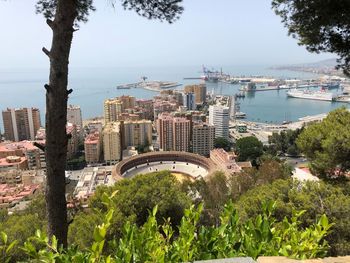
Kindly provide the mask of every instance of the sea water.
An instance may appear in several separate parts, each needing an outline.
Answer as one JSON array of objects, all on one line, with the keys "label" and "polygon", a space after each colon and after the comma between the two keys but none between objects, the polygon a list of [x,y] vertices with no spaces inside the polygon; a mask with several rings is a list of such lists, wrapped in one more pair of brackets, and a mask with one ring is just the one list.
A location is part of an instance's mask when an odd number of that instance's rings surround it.
[{"label": "sea water", "polygon": [[[146,76],[149,80],[176,81],[184,85],[198,83],[202,80],[183,80],[187,77],[198,77],[202,75],[200,66],[175,66],[173,67],[126,67],[104,68],[70,68],[69,79],[69,88],[73,88],[73,92],[69,97],[68,104],[80,105],[84,119],[103,115],[103,101],[108,98],[124,95],[130,95],[140,98],[150,99],[158,93],[138,88],[124,89],[116,89],[117,85],[136,82],[140,81],[142,76]],[[348,106],[348,104],[333,102],[306,100],[286,97],[286,90],[274,90],[248,93],[245,98],[239,99],[241,106],[241,111],[247,113],[247,120],[262,122],[280,123],[286,120],[294,121],[303,116],[325,113],[343,105]],[[45,93],[44,84],[48,83],[48,69],[0,69],[0,109],[24,107],[36,107],[40,109],[42,124],[44,126],[45,108]],[[298,78],[303,79],[318,78],[314,74],[298,72],[269,70],[267,65],[261,66],[231,66],[223,67],[223,72],[238,76],[260,75],[278,78]],[[233,95],[239,91],[240,85],[220,83],[207,83],[207,91],[216,94]],[[0,117],[0,127],[3,132],[2,115]]]}]

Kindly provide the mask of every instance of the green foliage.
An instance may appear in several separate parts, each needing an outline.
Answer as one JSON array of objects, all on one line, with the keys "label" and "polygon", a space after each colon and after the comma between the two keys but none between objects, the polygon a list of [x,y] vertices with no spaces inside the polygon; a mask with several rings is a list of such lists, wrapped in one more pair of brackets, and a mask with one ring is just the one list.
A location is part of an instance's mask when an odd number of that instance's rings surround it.
[{"label": "green foliage", "polygon": [[282,19],[282,21],[289,30],[289,34],[298,39],[300,45],[304,45],[309,51],[318,53],[321,52],[329,52],[337,54],[340,58],[339,63],[345,74],[350,74],[350,48],[349,44],[350,26],[350,19],[348,15],[350,12],[350,1],[346,0],[329,1],[321,0],[316,0],[312,1],[306,0],[272,0],[272,7],[275,11]]},{"label": "green foliage", "polygon": [[8,241],[8,237],[6,233],[4,232],[0,232],[0,262],[7,263],[11,261],[14,251],[14,249],[17,243],[18,243],[16,240],[11,242],[10,244]]},{"label": "green foliage", "polygon": [[[156,19],[162,21],[166,21],[170,23],[176,21],[184,10],[181,4],[182,0],[146,0],[148,1],[140,0],[128,0],[124,1],[121,1],[124,8],[128,10],[134,10],[138,14],[149,19]],[[96,10],[93,4],[93,0],[77,0],[76,3],[78,11],[76,21],[76,27],[78,22],[87,22],[90,12]],[[43,14],[45,18],[52,19],[56,13],[56,9],[58,0],[38,0],[36,6],[36,12]],[[116,1],[113,0],[109,2],[114,6]]]},{"label": "green foliage", "polygon": [[254,165],[255,163],[256,165],[257,160],[263,153],[263,144],[255,137],[251,136],[249,137],[245,137],[240,139],[236,141],[236,148],[238,155],[238,161],[252,161]]},{"label": "green foliage", "polygon": [[149,143],[147,143],[143,145],[139,145],[136,147],[136,151],[137,150],[139,154],[144,153],[146,153],[150,151],[149,148],[150,144],[149,146]]},{"label": "green foliage", "polygon": [[350,169],[350,112],[345,108],[343,107],[330,112],[326,118],[322,122],[314,124],[306,128],[300,135],[297,140],[297,145],[310,161],[312,171],[316,173],[316,175],[323,177],[335,175],[344,175],[344,173]]},{"label": "green foliage", "polygon": [[[22,248],[26,255],[26,262],[112,262],[191,262],[195,260],[213,259],[237,256],[249,256],[255,258],[262,255],[280,255],[302,259],[307,258],[322,257],[326,255],[328,246],[324,239],[332,225],[328,223],[327,217],[323,214],[316,223],[301,229],[299,218],[304,212],[295,212],[290,221],[285,217],[282,222],[277,222],[272,215],[276,204],[272,202],[266,202],[262,204],[263,212],[252,219],[240,224],[238,215],[231,202],[226,205],[220,217],[220,224],[216,227],[198,226],[202,205],[186,209],[179,228],[178,235],[174,236],[175,231],[168,220],[159,226],[156,219],[157,205],[149,214],[148,218],[143,226],[139,227],[128,222],[124,225],[122,236],[118,241],[107,239],[107,234],[113,218],[113,198],[117,196],[115,191],[109,197],[106,193],[103,198],[108,211],[103,216],[103,222],[95,227],[93,233],[94,242],[91,247],[85,250],[80,250],[75,247],[70,247],[66,250],[58,247],[56,237],[50,239],[40,231],[36,231],[35,235],[27,240]],[[7,235],[2,234],[2,241],[4,245],[0,246],[0,252],[6,251],[2,254],[7,261],[11,261],[11,248],[14,244],[7,245]],[[106,242],[110,242],[111,253],[104,253]]]},{"label": "green foliage", "polygon": [[243,221],[253,218],[260,214],[262,210],[261,206],[261,202],[271,200],[276,201],[276,208],[274,214],[275,218],[279,221],[283,221],[283,217],[292,218],[294,210],[306,210],[300,216],[301,226],[306,226],[313,223],[324,214],[334,223],[332,231],[326,238],[330,246],[330,254],[334,256],[339,255],[348,255],[350,252],[350,218],[346,215],[350,214],[350,198],[349,194],[339,187],[334,186],[321,182],[315,182],[301,183],[297,181],[287,180],[276,180],[271,184],[267,184],[256,187],[242,195],[235,205],[239,212]]},{"label": "green foliage", "polygon": [[149,19],[157,19],[161,21],[165,20],[170,23],[171,23],[178,19],[184,9],[181,5],[182,0],[126,0],[122,0],[122,4],[124,8],[130,10],[134,10],[138,14]]},{"label": "green foliage", "polygon": [[74,221],[70,224],[68,234],[68,240],[70,244],[74,244],[80,248],[85,248],[90,247],[94,240],[92,234],[95,226],[102,223],[103,216],[99,210],[95,209],[93,210],[89,210],[82,212],[77,213],[74,217]]},{"label": "green foliage", "polygon": [[300,133],[301,133],[303,129],[295,129],[297,130],[293,130],[281,131],[280,133],[276,133],[274,132],[268,139],[269,145],[267,151],[273,155],[287,154],[293,156],[298,156],[300,153],[298,148],[296,144],[296,140]]},{"label": "green foliage", "polygon": [[83,155],[79,155],[81,156],[76,156],[71,159],[67,160],[66,167],[67,165],[67,170],[78,170],[83,169],[86,165],[85,156]]},{"label": "green foliage", "polygon": [[283,162],[277,160],[264,157],[258,168],[251,168],[237,174],[233,174],[228,176],[221,172],[216,172],[205,179],[200,179],[190,183],[189,182],[183,185],[183,189],[188,193],[197,204],[202,202],[204,204],[200,223],[204,225],[217,225],[220,223],[219,216],[223,209],[225,203],[231,200],[236,200],[243,194],[257,186],[264,184],[269,184],[276,180],[289,178],[291,174],[291,168]]},{"label": "green foliage", "polygon": [[[113,208],[115,212],[112,222],[112,226],[109,232],[111,236],[119,238],[122,231],[123,224],[127,221],[131,223],[135,223],[139,226],[143,225],[147,220],[149,212],[157,205],[157,221],[163,223],[164,219],[171,218],[171,224],[175,226],[179,225],[185,209],[191,205],[191,198],[183,191],[179,182],[169,171],[161,171],[137,176],[117,182],[113,187],[99,187],[90,201],[91,213],[95,213],[94,210],[99,209],[104,212],[108,209],[102,202],[104,194],[109,194],[118,190],[118,192],[113,200]],[[88,235],[89,231],[81,229],[84,236]],[[89,220],[86,220],[86,224],[89,224]],[[86,215],[82,214],[79,216],[83,217]],[[75,238],[80,239],[79,235]],[[91,223],[88,228],[92,227]],[[85,220],[81,218],[80,220]]]},{"label": "green foliage", "polygon": [[217,172],[205,179],[207,180],[201,179],[197,180],[189,184],[189,193],[195,201],[195,203],[199,203],[203,202],[204,205],[203,210],[203,215],[201,219],[201,224],[208,225],[215,224],[215,225],[219,223],[219,216],[222,210],[224,205],[230,198],[230,191],[231,191],[228,180],[226,176],[223,172]]},{"label": "green foliage", "polygon": [[260,165],[254,177],[255,181],[255,185],[258,185],[270,183],[278,179],[286,179],[290,177],[292,173],[291,169],[292,168],[285,163],[274,159],[265,159]]},{"label": "green foliage", "polygon": [[[44,15],[45,18],[49,19],[53,19],[55,15],[58,0],[38,0],[36,6],[36,13],[40,13]],[[87,22],[88,18],[90,12],[96,10],[94,6],[93,5],[93,0],[78,0],[76,1],[77,9],[78,14],[77,12],[76,22],[83,22]]]},{"label": "green foliage", "polygon": [[217,137],[219,138],[215,138],[214,143],[214,147],[217,148],[222,148],[226,151],[231,151],[231,147],[232,145],[230,141],[222,137]]}]

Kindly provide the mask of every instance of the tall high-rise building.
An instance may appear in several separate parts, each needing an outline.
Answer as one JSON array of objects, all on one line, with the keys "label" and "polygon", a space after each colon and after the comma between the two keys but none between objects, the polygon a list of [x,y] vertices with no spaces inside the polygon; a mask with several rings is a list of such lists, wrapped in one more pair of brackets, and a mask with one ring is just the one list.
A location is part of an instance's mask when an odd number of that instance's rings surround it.
[{"label": "tall high-rise building", "polygon": [[184,89],[185,93],[190,93],[190,92],[194,93],[195,97],[195,100],[196,104],[204,104],[202,103],[206,102],[206,95],[207,91],[206,86],[205,84],[197,84],[195,85],[186,85]]},{"label": "tall high-rise building", "polygon": [[143,99],[139,99],[134,103],[136,104],[134,113],[138,114],[139,115],[141,119],[154,120],[154,103],[152,99],[147,99],[149,100]]},{"label": "tall high-rise building", "polygon": [[82,129],[83,127],[82,119],[82,115],[80,106],[70,105],[67,108],[67,122],[76,125],[78,129]]},{"label": "tall high-rise building", "polygon": [[163,150],[164,151],[171,151],[173,148],[173,118],[167,113],[163,113],[159,115],[157,119],[157,128],[158,138],[159,148]]},{"label": "tall high-rise building", "polygon": [[105,123],[118,121],[119,119],[119,117],[123,111],[123,102],[116,98],[112,99],[108,99],[104,101],[104,115]]},{"label": "tall high-rise building", "polygon": [[126,109],[131,109],[135,108],[135,104],[136,100],[135,97],[127,95],[122,95],[124,96],[117,97],[118,100],[122,102],[123,112]]},{"label": "tall high-rise building", "polygon": [[229,111],[230,113],[229,107],[222,106],[218,105],[214,105],[209,106],[209,124],[214,125],[215,127],[215,138],[221,137],[227,139],[229,138]]},{"label": "tall high-rise building", "polygon": [[87,163],[96,163],[100,161],[101,151],[102,153],[101,140],[100,134],[97,130],[96,132],[90,134],[85,138],[84,145],[85,159]]},{"label": "tall high-rise building", "polygon": [[193,125],[192,136],[192,152],[198,154],[209,157],[210,153],[210,149],[211,151],[214,147],[215,131],[215,126],[205,123],[197,123]]},{"label": "tall high-rise building", "polygon": [[183,106],[185,106],[187,110],[195,110],[196,108],[195,94],[191,92],[187,93],[184,93],[183,96]]},{"label": "tall high-rise building", "polygon": [[130,120],[122,122],[122,129],[123,133],[122,134],[123,148],[126,148],[130,146],[141,146],[150,145],[152,142],[152,121],[148,120],[137,120],[135,121]]},{"label": "tall high-rise building", "polygon": [[173,118],[173,150],[178,151],[184,151],[188,152],[189,151],[190,141],[190,120],[180,117],[175,117],[177,118]]},{"label": "tall high-rise building", "polygon": [[110,122],[105,125],[103,132],[103,142],[104,160],[109,163],[115,163],[121,160],[122,156],[122,144],[121,140],[120,123],[116,122]]},{"label": "tall high-rise building", "polygon": [[9,109],[2,111],[4,130],[5,139],[13,141],[30,140],[34,140],[37,130],[41,127],[40,116],[40,111],[36,108],[31,108],[11,109],[7,108]]},{"label": "tall high-rise building", "polygon": [[67,123],[66,126],[66,131],[67,135],[70,135],[67,144],[67,159],[69,159],[73,158],[76,154],[78,150],[79,137],[78,134],[77,129],[77,125],[71,123]]},{"label": "tall high-rise building", "polygon": [[158,116],[157,122],[157,129],[159,145],[160,149],[164,151],[173,151],[171,150],[180,151],[188,151],[190,143],[190,120],[180,117],[173,117],[168,113],[163,113]]}]

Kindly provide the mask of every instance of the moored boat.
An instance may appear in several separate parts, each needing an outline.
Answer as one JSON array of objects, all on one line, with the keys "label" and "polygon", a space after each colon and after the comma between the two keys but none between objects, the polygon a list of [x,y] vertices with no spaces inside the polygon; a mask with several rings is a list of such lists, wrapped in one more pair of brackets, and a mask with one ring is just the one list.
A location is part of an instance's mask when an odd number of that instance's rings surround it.
[{"label": "moored boat", "polygon": [[317,91],[303,90],[292,89],[288,91],[287,92],[287,96],[289,97],[307,99],[314,100],[331,101],[335,100],[335,95],[334,97],[333,93],[322,90]]}]

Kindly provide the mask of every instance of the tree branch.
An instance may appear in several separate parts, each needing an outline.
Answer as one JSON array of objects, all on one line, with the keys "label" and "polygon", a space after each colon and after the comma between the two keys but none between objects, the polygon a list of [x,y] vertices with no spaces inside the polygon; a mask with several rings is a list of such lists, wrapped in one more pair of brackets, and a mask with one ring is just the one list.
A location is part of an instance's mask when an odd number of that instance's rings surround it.
[{"label": "tree branch", "polygon": [[53,30],[55,26],[54,22],[50,19],[47,19],[46,22],[51,29]]},{"label": "tree branch", "polygon": [[42,50],[50,59],[50,51],[49,51],[44,47],[43,46]]},{"label": "tree branch", "polygon": [[49,92],[50,94],[51,88],[48,84],[46,84],[44,85],[44,86],[48,94]]},{"label": "tree branch", "polygon": [[68,91],[67,89],[67,95],[71,94],[73,91],[73,89],[69,89]]},{"label": "tree branch", "polygon": [[39,142],[34,142],[33,145],[35,146],[44,152],[45,152],[45,146],[41,144],[37,143]]}]

